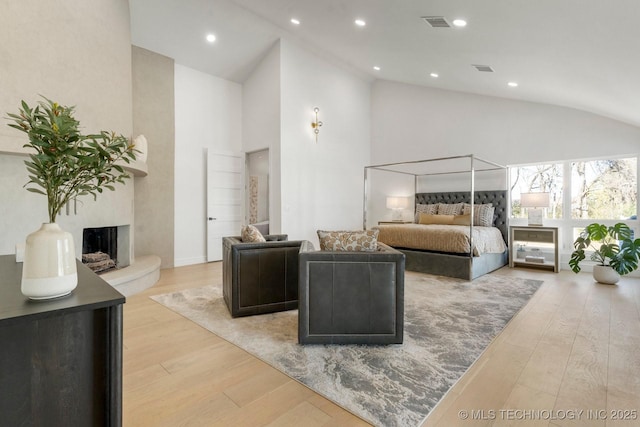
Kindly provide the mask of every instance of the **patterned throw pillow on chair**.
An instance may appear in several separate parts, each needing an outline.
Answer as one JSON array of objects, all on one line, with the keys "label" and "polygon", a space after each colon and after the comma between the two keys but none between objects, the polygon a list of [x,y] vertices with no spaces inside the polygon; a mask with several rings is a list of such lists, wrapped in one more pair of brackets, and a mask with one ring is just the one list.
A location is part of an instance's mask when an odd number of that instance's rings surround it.
[{"label": "patterned throw pillow on chair", "polygon": [[377,241],[379,230],[375,229],[374,230],[354,231],[331,231],[317,230],[321,251],[352,251],[375,252],[377,249]]},{"label": "patterned throw pillow on chair", "polygon": [[247,225],[242,227],[241,232],[241,239],[243,243],[253,243],[266,242],[266,239],[264,237],[256,227],[252,225]]}]

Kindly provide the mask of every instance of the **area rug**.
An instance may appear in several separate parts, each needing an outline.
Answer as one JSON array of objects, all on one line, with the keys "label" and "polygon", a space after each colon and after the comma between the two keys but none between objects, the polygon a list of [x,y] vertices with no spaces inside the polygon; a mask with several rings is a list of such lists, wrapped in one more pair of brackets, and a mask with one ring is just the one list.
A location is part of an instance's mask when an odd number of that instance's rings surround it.
[{"label": "area rug", "polygon": [[471,282],[407,271],[405,282],[405,324],[403,344],[383,346],[345,345],[318,345],[302,346],[297,343],[297,310],[232,319],[224,303],[220,284],[152,297],[158,302],[254,355],[346,409],[376,426],[419,426],[436,404],[481,354],[496,335],[500,333],[510,319],[522,308],[541,285],[542,281],[488,274]]}]

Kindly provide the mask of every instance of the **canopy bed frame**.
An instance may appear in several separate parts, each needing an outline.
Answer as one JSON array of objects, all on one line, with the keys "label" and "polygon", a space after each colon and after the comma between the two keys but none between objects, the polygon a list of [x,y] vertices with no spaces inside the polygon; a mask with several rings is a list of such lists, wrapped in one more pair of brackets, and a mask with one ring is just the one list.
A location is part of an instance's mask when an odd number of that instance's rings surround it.
[{"label": "canopy bed frame", "polygon": [[[495,207],[493,225],[499,230],[506,245],[508,241],[508,199],[506,167],[471,155],[460,156],[369,166],[364,169],[365,184],[363,225],[366,229],[378,224],[371,224],[371,213],[367,211],[371,197],[371,174],[374,170],[397,174],[414,175],[413,190],[415,196],[415,204],[449,204],[466,203],[470,204],[470,215],[474,219],[474,205],[491,204]],[[508,249],[501,253],[484,253],[474,257],[474,243],[473,220],[469,226],[469,246],[471,250],[467,253],[448,253],[397,247],[406,257],[406,270],[471,280],[508,264]],[[440,175],[439,180],[453,174],[469,174],[468,191],[448,191],[428,192],[418,191],[426,177]],[[476,174],[490,171],[502,175],[502,189],[476,191]],[[450,170],[446,170],[448,163],[452,166]]]}]

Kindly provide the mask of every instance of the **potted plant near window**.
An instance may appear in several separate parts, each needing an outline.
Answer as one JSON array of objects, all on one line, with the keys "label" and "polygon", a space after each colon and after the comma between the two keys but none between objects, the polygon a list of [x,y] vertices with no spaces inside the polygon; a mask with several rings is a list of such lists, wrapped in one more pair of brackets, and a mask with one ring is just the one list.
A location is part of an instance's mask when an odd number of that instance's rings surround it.
[{"label": "potted plant near window", "polygon": [[22,284],[22,293],[33,299],[45,299],[66,295],[77,286],[77,278],[74,243],[71,234],[64,231],[55,223],[57,216],[64,205],[79,196],[92,195],[95,199],[104,189],[115,190],[114,183],[124,183],[129,176],[117,162],[122,161],[128,163],[137,158],[133,144],[124,136],[104,131],[97,134],[82,135],[79,130],[79,123],[73,116],[74,107],[62,106],[44,97],[35,108],[31,108],[23,100],[18,114],[8,114],[9,126],[27,134],[28,142],[23,146],[31,149],[31,153],[25,162],[30,180],[25,184],[26,190],[47,196],[49,223],[42,224],[41,228],[27,237],[24,256]]},{"label": "potted plant near window", "polygon": [[618,223],[612,226],[608,226],[596,223],[592,223],[587,226],[574,243],[574,249],[569,262],[570,268],[576,273],[581,272],[580,262],[586,258],[585,251],[590,248],[593,252],[590,257],[598,265],[594,265],[593,274],[595,281],[606,284],[616,284],[621,276],[637,270],[640,256],[640,239],[632,240],[632,230],[624,223]]}]

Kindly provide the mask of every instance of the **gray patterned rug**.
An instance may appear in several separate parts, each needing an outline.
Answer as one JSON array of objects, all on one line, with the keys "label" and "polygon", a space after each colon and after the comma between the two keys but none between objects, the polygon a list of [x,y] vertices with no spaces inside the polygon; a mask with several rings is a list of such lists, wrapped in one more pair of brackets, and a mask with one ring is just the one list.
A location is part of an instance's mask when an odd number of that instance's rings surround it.
[{"label": "gray patterned rug", "polygon": [[419,426],[435,405],[480,355],[496,335],[500,333],[510,319],[522,308],[541,285],[542,281],[488,274],[471,282],[407,271],[405,282],[405,327],[403,344],[386,346],[340,345],[301,346],[297,342],[297,310],[293,311],[232,319],[223,301],[221,287],[214,285],[157,296],[153,299],[234,344],[244,349],[360,417],[377,426]]}]

